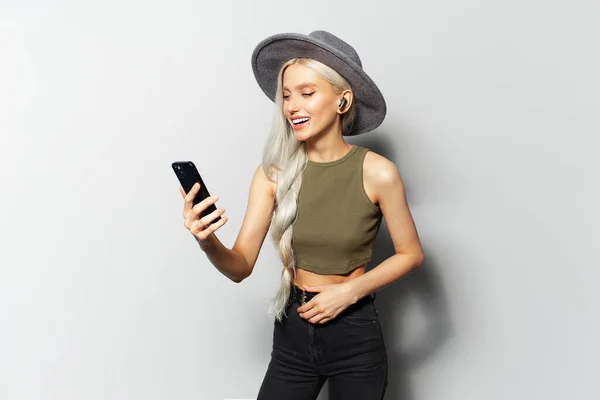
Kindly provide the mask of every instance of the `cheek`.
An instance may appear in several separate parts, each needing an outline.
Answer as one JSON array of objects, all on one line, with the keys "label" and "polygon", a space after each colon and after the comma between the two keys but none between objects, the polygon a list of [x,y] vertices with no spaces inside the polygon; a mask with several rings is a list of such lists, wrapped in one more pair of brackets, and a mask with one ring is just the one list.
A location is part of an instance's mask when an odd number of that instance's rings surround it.
[{"label": "cheek", "polygon": [[316,116],[326,116],[328,112],[327,109],[327,104],[325,99],[321,98],[317,98],[313,99],[310,99],[306,104],[306,109],[311,115]]}]

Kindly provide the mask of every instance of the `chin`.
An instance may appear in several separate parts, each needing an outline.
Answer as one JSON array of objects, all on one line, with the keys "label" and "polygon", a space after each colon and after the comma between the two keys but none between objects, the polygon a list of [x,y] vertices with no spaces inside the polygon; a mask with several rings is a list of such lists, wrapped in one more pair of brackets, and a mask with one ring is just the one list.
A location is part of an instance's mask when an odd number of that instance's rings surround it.
[{"label": "chin", "polygon": [[313,136],[309,134],[306,134],[306,132],[295,132],[295,136],[298,141],[305,141],[311,137]]},{"label": "chin", "polygon": [[321,131],[317,131],[311,127],[307,127],[299,131],[295,131],[295,135],[296,139],[300,141],[304,141],[315,138],[320,135]]}]

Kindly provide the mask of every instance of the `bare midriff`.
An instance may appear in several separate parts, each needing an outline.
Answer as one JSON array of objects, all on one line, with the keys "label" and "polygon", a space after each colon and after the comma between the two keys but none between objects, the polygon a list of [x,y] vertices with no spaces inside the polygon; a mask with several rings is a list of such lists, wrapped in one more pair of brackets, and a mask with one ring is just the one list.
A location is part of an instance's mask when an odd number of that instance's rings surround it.
[{"label": "bare midriff", "polygon": [[294,280],[294,284],[299,287],[303,287],[300,285],[321,285],[341,283],[351,280],[365,273],[366,269],[366,264],[357,267],[351,271],[345,274],[320,274],[300,268],[296,268],[296,277]]}]

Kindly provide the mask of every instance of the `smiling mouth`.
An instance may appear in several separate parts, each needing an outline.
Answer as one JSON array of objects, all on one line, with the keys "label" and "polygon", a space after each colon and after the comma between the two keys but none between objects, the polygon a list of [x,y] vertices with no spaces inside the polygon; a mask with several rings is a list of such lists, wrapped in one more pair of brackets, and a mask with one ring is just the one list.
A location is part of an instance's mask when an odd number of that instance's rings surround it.
[{"label": "smiling mouth", "polygon": [[292,119],[292,123],[295,125],[301,125],[309,121],[311,119],[309,118],[301,118],[296,120]]},{"label": "smiling mouth", "polygon": [[292,121],[293,126],[295,130],[299,130],[303,128],[309,124],[307,123],[311,120],[309,119],[302,119],[297,122],[294,122]]},{"label": "smiling mouth", "polygon": [[305,117],[303,118],[296,118],[291,120],[292,123],[295,130],[299,130],[303,128],[308,125],[309,120],[310,122],[310,117]]}]

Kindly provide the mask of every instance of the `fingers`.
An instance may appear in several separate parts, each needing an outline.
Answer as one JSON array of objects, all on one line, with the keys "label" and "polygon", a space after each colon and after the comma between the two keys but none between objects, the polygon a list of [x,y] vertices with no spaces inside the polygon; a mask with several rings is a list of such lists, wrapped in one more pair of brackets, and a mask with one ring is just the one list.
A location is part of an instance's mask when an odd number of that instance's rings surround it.
[{"label": "fingers", "polygon": [[[225,210],[224,208],[219,208],[198,220],[198,216],[207,206],[199,206],[205,201],[199,203],[189,212],[184,221],[184,226],[195,236],[199,239],[202,240],[206,239],[210,234],[214,232],[226,223],[228,219],[224,214]],[[215,199],[208,202],[209,205],[213,203],[217,200]],[[220,215],[221,219],[213,223]],[[207,200],[212,198],[208,198]]]},{"label": "fingers", "polygon": [[[213,223],[213,221],[217,220],[217,219],[220,215],[222,219],[227,217],[223,215],[226,209],[222,208],[217,208],[217,209],[200,219],[199,220],[199,221],[202,225],[207,227]],[[196,214],[195,213],[194,211],[192,215]]]},{"label": "fingers", "polygon": [[212,197],[206,199],[199,203],[190,210],[185,216],[185,220],[184,225],[189,228],[195,225],[202,227],[206,227],[210,225],[218,216],[222,216],[226,210],[223,208],[218,208],[205,216],[199,220],[199,215],[207,208],[217,200]]},{"label": "fingers", "polygon": [[197,219],[200,214],[211,205],[215,203],[218,199],[218,196],[214,195],[209,197],[208,197],[203,200],[194,206],[193,206],[191,211],[196,219]]},{"label": "fingers", "polygon": [[[209,206],[213,205],[218,200],[218,196],[212,196],[205,199],[199,203],[192,207],[192,209],[188,211],[184,210],[184,217],[189,225],[191,225],[195,222],[199,220],[200,216]],[[213,222],[216,218],[224,213],[225,209],[223,208],[218,208],[205,216],[200,220],[202,224],[201,226],[207,226]]]},{"label": "fingers", "polygon": [[316,313],[311,317],[306,315],[302,316],[305,320],[313,324],[319,323],[322,324],[334,318],[334,316],[327,316],[323,313]]},{"label": "fingers", "polygon": [[185,219],[196,220],[203,211],[218,200],[218,196],[211,196],[206,198],[194,206],[193,201],[200,187],[199,183],[196,183],[185,197],[184,203],[183,216]]},{"label": "fingers", "polygon": [[[218,200],[218,196],[211,196],[206,198],[194,206],[193,201],[200,189],[200,184],[196,182],[187,194],[181,185],[179,189],[184,201],[184,207],[183,211],[184,225],[191,233],[202,241],[226,223],[228,219],[224,214],[225,208],[218,208],[212,212],[200,219],[199,217],[208,207],[212,205]],[[213,223],[219,216],[222,218]]]},{"label": "fingers", "polygon": [[187,194],[185,194],[184,190],[180,186],[180,191],[184,197],[184,218],[189,212],[193,206],[193,201],[200,188],[200,184],[198,182],[193,185],[193,186]]},{"label": "fingers", "polygon": [[310,303],[314,300],[312,300],[297,308],[300,317],[313,324],[317,323],[322,324],[332,320],[336,317],[337,314],[329,315],[326,314],[325,310],[320,307],[316,304]]},{"label": "fingers", "polygon": [[[299,308],[299,315],[303,318],[308,321],[315,316],[322,312],[321,310],[317,309],[317,307],[310,305],[310,302],[303,305],[302,308]],[[309,307],[311,308],[307,308],[307,306]]]},{"label": "fingers", "polygon": [[[219,221],[212,223],[208,223],[204,225],[202,222],[206,217],[200,220],[196,220],[189,229],[192,234],[200,240],[204,240],[208,238],[208,236],[217,230],[227,222],[227,217],[223,216]],[[216,212],[214,212],[206,216],[208,217]]]}]

